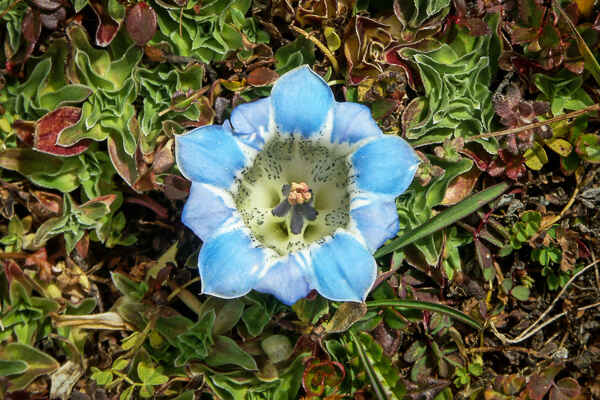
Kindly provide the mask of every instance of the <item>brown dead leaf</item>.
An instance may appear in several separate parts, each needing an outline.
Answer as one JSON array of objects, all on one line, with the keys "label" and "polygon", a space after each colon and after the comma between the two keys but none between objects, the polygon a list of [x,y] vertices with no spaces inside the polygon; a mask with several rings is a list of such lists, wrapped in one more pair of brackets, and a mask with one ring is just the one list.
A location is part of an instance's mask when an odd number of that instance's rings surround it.
[{"label": "brown dead leaf", "polygon": [[471,194],[479,176],[481,173],[478,168],[472,168],[469,171],[455,178],[448,186],[441,204],[444,205],[452,205],[456,204]]},{"label": "brown dead leaf", "polygon": [[108,312],[104,313],[85,315],[61,315],[54,313],[50,314],[54,324],[57,327],[74,327],[82,329],[95,329],[118,330],[133,330],[133,328],[122,319],[120,315],[115,312]]},{"label": "brown dead leaf", "polygon": [[250,72],[247,78],[247,83],[252,86],[256,87],[269,85],[273,83],[279,76],[276,72],[268,68],[264,67],[259,67]]}]

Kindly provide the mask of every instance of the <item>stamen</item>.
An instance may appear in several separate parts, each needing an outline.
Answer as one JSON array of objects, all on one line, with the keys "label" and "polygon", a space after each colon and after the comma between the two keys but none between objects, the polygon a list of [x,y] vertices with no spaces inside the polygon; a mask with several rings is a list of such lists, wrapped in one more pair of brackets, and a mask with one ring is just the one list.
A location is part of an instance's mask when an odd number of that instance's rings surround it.
[{"label": "stamen", "polygon": [[312,192],[309,188],[305,182],[295,183],[297,182],[292,182],[290,188],[290,192],[288,196],[288,201],[291,205],[302,204],[309,201],[312,197]]}]

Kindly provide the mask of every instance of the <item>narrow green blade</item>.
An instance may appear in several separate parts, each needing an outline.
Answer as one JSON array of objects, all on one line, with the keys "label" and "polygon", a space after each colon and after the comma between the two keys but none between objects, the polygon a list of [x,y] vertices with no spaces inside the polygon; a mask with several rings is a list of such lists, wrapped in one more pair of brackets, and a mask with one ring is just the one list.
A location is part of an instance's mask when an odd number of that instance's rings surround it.
[{"label": "narrow green blade", "polygon": [[455,205],[443,211],[424,224],[410,231],[386,245],[382,247],[374,254],[375,258],[380,257],[413,243],[442,229],[474,212],[482,206],[498,197],[508,189],[509,184],[505,182],[492,186],[478,193],[472,195]]}]

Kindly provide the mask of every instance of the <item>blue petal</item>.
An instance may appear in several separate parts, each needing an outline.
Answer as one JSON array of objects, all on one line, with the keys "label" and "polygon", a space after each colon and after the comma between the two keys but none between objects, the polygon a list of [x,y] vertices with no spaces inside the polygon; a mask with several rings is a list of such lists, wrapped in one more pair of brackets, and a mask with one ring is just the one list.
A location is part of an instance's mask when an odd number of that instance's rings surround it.
[{"label": "blue petal", "polygon": [[373,118],[370,109],[366,106],[361,104],[349,102],[336,103],[331,141],[333,143],[341,143],[346,142],[352,144],[368,137],[379,136],[383,135]]},{"label": "blue petal", "polygon": [[310,292],[311,288],[309,283],[310,279],[306,272],[306,268],[307,261],[302,258],[301,253],[294,253],[272,265],[261,280],[255,285],[255,290],[273,295],[285,304],[292,305],[297,301],[305,296]]},{"label": "blue petal", "polygon": [[184,135],[176,136],[176,156],[178,167],[187,178],[195,182],[207,183],[224,188],[229,188],[233,182],[235,176],[245,165],[246,159],[237,142],[230,132],[222,126],[212,125],[195,129]]},{"label": "blue petal", "polygon": [[224,224],[227,220],[233,216],[235,209],[226,205],[224,197],[228,195],[227,193],[219,193],[219,189],[203,184],[197,182],[193,182],[191,187],[190,194],[185,204],[181,218],[183,223],[195,233],[200,238],[205,241]]},{"label": "blue petal", "polygon": [[335,301],[364,301],[376,277],[377,271],[375,261],[370,252],[350,234],[338,232],[330,240],[315,248],[311,253],[314,275],[314,283],[315,287],[321,295]]},{"label": "blue petal", "polygon": [[289,133],[300,133],[307,138],[317,134],[324,128],[330,111],[334,105],[334,98],[331,90],[324,80],[307,66],[302,66],[288,72],[278,79],[274,85],[271,95],[271,102],[273,106],[275,123],[280,132]]},{"label": "blue petal", "polygon": [[247,233],[241,229],[236,229],[211,238],[202,246],[198,259],[198,263],[202,284],[202,292],[208,294],[223,298],[232,298],[245,295],[251,290],[258,280],[264,267],[266,255],[264,249],[255,247]]},{"label": "blue petal", "polygon": [[419,163],[419,159],[412,147],[403,139],[396,136],[383,136],[372,141],[359,148],[351,157],[351,161],[354,167],[358,188],[362,191],[368,191],[396,197],[407,189],[413,179]]},{"label": "blue petal", "polygon": [[265,141],[264,133],[268,132],[269,128],[270,112],[270,98],[264,98],[253,102],[239,105],[233,111],[231,115],[231,125],[235,133],[234,134],[239,140],[247,145],[261,151]]},{"label": "blue petal", "polygon": [[376,195],[370,195],[367,199],[361,198],[356,200],[362,204],[355,208],[351,208],[350,215],[364,239],[371,254],[382,245],[387,240],[395,236],[399,229],[399,225],[395,199],[387,197],[380,197]]}]

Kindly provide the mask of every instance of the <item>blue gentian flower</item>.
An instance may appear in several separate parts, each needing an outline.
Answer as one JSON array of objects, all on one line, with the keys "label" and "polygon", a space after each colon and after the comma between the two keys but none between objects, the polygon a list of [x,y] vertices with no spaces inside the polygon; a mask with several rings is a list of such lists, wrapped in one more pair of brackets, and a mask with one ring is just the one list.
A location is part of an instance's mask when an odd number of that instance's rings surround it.
[{"label": "blue gentian flower", "polygon": [[199,254],[198,263],[204,293],[223,298],[241,297],[251,290],[272,294],[284,303],[291,305],[314,289],[327,298],[337,301],[364,301],[376,278],[377,270],[372,253],[387,240],[396,235],[399,228],[395,200],[412,182],[419,160],[412,147],[399,137],[383,135],[365,105],[348,102],[336,102],[328,84],[307,66],[302,66],[282,75],[274,85],[270,97],[237,106],[226,124],[200,127],[176,138],[176,158],[180,170],[192,183],[190,194],[183,211],[182,220],[204,243]]}]

